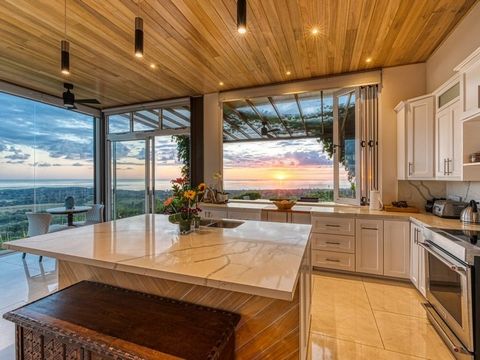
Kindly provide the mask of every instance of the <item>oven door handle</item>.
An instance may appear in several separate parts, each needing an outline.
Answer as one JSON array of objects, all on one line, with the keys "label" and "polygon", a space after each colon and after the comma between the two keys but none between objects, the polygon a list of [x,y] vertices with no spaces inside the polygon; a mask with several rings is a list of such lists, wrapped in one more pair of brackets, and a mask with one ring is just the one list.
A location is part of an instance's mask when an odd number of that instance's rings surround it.
[{"label": "oven door handle", "polygon": [[432,247],[432,246],[427,243],[420,243],[419,241],[418,245],[434,256],[453,271],[454,271],[461,275],[465,275],[467,271],[466,267],[458,263],[458,264],[453,263],[452,261],[448,260],[437,252]]}]

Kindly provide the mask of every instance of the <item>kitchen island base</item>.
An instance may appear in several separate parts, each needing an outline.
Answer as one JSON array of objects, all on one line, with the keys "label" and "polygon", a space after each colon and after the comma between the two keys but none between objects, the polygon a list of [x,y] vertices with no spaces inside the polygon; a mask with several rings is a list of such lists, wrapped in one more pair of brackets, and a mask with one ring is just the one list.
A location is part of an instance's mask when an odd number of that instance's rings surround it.
[{"label": "kitchen island base", "polygon": [[294,297],[290,301],[216,288],[203,285],[196,285],[139,274],[61,260],[59,260],[59,288],[62,289],[83,280],[88,280],[151,294],[206,306],[237,313],[242,316],[235,332],[235,341],[236,345],[235,354],[238,359],[306,359],[307,348],[310,319],[309,303],[311,278],[309,271],[302,272]]}]

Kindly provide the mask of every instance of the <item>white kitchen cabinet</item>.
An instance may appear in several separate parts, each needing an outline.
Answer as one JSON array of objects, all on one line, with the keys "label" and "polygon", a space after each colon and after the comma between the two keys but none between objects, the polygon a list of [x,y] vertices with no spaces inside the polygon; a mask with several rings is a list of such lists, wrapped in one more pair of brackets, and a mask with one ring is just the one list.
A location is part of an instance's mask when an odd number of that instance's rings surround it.
[{"label": "white kitchen cabinet", "polygon": [[352,218],[343,217],[323,216],[312,215],[311,222],[312,220],[312,231],[315,232],[325,234],[347,235],[351,236],[355,235],[355,220]]},{"label": "white kitchen cabinet", "polygon": [[290,215],[290,221],[291,223],[302,224],[311,224],[311,217],[310,213],[298,212],[292,212]]},{"label": "white kitchen cabinet", "polygon": [[229,207],[227,216],[229,219],[248,220],[260,221],[261,219],[261,209],[250,209],[230,208]]},{"label": "white kitchen cabinet", "polygon": [[318,267],[338,270],[351,271],[351,272],[355,271],[355,255],[353,254],[337,252],[316,250],[312,250],[312,264],[314,267]]},{"label": "white kitchen cabinet", "polygon": [[422,228],[418,225],[411,223],[410,242],[411,249],[410,264],[410,279],[413,284],[420,292],[426,298],[425,256],[425,251],[417,244],[424,242]]},{"label": "white kitchen cabinet", "polygon": [[475,117],[480,114],[480,48],[478,48],[460,64],[454,69],[454,70],[460,74],[460,91],[462,119],[469,119]]},{"label": "white kitchen cabinet", "polygon": [[462,174],[463,159],[462,138],[462,122],[460,114],[460,101],[458,99],[451,104],[440,109],[436,116],[436,178],[444,180],[461,180]]},{"label": "white kitchen cabinet", "polygon": [[202,212],[200,212],[200,216],[203,218],[210,219],[222,219],[227,218],[227,210],[225,207],[224,209],[217,207],[206,207],[202,206]]},{"label": "white kitchen cabinet", "polygon": [[289,222],[288,214],[287,212],[277,211],[267,211],[267,221],[272,222],[279,222],[284,223]]},{"label": "white kitchen cabinet", "polygon": [[386,276],[409,279],[410,275],[410,223],[407,221],[397,221],[385,220],[384,223],[384,263],[383,274]]},{"label": "white kitchen cabinet", "polygon": [[397,176],[399,180],[416,179],[422,180],[434,178],[434,142],[435,138],[434,127],[435,123],[434,114],[434,96],[429,95],[401,102],[395,109],[397,116]]},{"label": "white kitchen cabinet", "polygon": [[355,232],[356,233],[355,246],[355,271],[360,272],[381,275],[383,275],[384,263],[384,243],[383,220],[357,219]]}]

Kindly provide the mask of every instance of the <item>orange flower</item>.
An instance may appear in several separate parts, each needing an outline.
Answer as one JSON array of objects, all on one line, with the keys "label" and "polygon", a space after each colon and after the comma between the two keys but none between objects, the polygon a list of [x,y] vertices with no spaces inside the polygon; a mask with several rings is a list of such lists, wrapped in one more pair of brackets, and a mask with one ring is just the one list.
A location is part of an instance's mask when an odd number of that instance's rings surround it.
[{"label": "orange flower", "polygon": [[200,183],[198,186],[198,190],[199,192],[203,192],[205,191],[207,187],[205,183]]},{"label": "orange flower", "polygon": [[196,192],[193,190],[188,190],[184,192],[184,197],[190,200],[194,200],[196,195]]},{"label": "orange flower", "polygon": [[174,199],[172,198],[174,197],[169,197],[171,198],[167,198],[164,202],[163,205],[167,207],[167,206],[171,205]]}]

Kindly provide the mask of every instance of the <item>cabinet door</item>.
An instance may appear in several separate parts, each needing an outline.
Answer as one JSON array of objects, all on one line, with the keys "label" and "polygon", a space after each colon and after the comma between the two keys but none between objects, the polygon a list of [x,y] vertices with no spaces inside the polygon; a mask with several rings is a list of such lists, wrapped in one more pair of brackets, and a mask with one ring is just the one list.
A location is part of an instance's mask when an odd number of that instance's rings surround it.
[{"label": "cabinet door", "polygon": [[223,209],[217,209],[207,208],[203,208],[201,214],[200,212],[201,217],[209,219],[222,219],[227,217],[227,211]]},{"label": "cabinet door", "polygon": [[418,237],[418,227],[412,223],[411,227],[410,240],[411,251],[410,258],[410,280],[418,290],[419,288],[419,246],[417,245]]},{"label": "cabinet door", "polygon": [[434,97],[427,97],[421,99],[409,102],[407,118],[407,175],[409,179],[432,179],[434,176]]},{"label": "cabinet door", "polygon": [[408,279],[410,276],[410,223],[406,221],[396,221],[384,220],[384,275],[389,276]]},{"label": "cabinet door", "polygon": [[288,222],[288,214],[287,212],[275,211],[268,211],[267,214],[267,221],[272,222],[279,222],[284,223]]},{"label": "cabinet door", "polygon": [[452,133],[451,137],[452,141],[452,152],[451,156],[447,165],[447,169],[449,173],[449,177],[453,180],[457,180],[462,178],[463,158],[463,149],[462,138],[463,124],[461,116],[460,101],[458,101],[449,106],[452,120]]},{"label": "cabinet door", "polygon": [[311,224],[311,218],[310,213],[292,212],[291,215],[291,221],[292,223],[303,224]]},{"label": "cabinet door", "polygon": [[[426,255],[425,251],[422,247],[418,246],[418,265],[419,263],[418,270],[418,288],[421,294],[426,298],[426,262]],[[425,239],[422,230],[419,226],[418,230],[417,237],[419,243],[423,243]]]},{"label": "cabinet door", "polygon": [[447,165],[447,159],[450,159],[452,156],[452,128],[453,124],[452,119],[451,112],[449,107],[447,107],[438,112],[436,119],[436,178],[445,178],[448,176]]},{"label": "cabinet door", "polygon": [[261,210],[241,209],[229,209],[228,212],[228,218],[232,219],[245,220],[251,220],[260,221],[261,219]]},{"label": "cabinet door", "polygon": [[383,275],[383,252],[384,248],[383,235],[383,220],[372,220],[356,219],[356,243],[355,266],[356,271],[359,272]]}]

